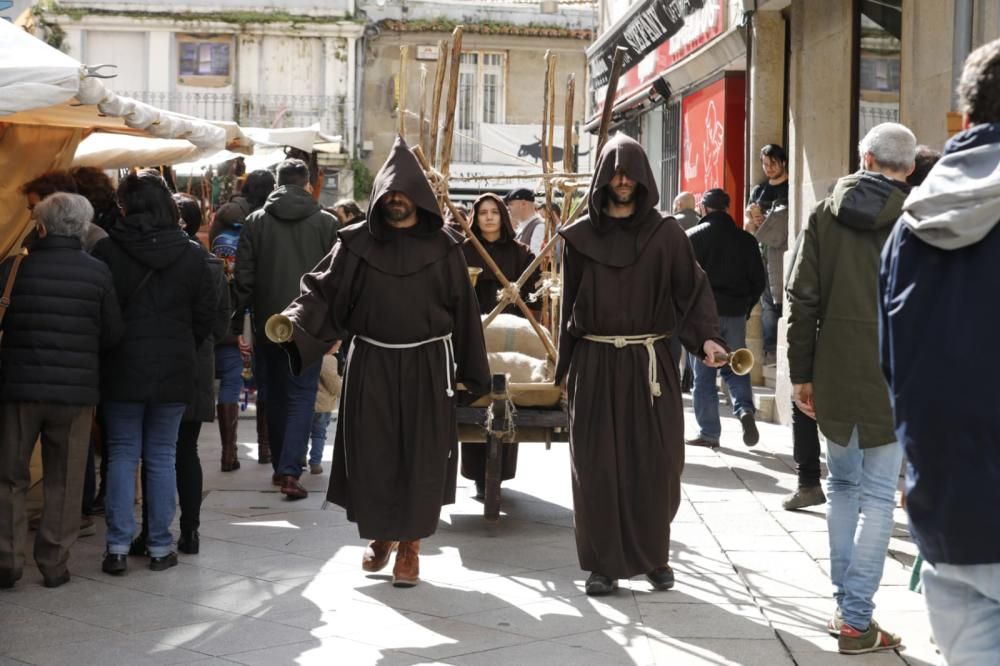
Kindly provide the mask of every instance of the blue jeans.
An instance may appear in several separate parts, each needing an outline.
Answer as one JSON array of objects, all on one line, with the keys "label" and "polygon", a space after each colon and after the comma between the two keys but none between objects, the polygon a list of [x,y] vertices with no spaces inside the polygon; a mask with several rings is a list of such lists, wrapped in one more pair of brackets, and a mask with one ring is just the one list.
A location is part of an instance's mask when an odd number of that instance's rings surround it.
[{"label": "blue jeans", "polygon": [[968,565],[932,564],[925,561],[920,571],[931,625],[936,644],[946,663],[957,665],[984,666],[997,664],[1000,653],[1000,563]]},{"label": "blue jeans", "polygon": [[240,393],[243,387],[243,380],[242,375],[243,363],[238,344],[220,344],[215,347],[215,375],[220,379],[219,393],[217,399],[217,404],[237,404],[240,400]]},{"label": "blue jeans", "polygon": [[[699,437],[710,442],[718,443],[721,435],[718,392],[716,384],[717,373],[721,372],[722,376],[728,387],[733,403],[733,413],[738,419],[745,414],[754,414],[753,397],[749,375],[739,376],[734,374],[728,365],[720,369],[712,368],[697,359],[694,366],[693,405],[696,419],[700,430]],[[719,316],[721,336],[729,347],[734,350],[746,346],[746,319],[742,316]]]},{"label": "blue jeans", "polygon": [[293,476],[298,479],[301,474],[301,462],[306,456],[310,435],[319,379],[322,363],[318,361],[306,368],[297,376],[292,375],[287,354],[280,346],[269,343],[260,343],[256,349],[258,392],[263,390],[267,398],[269,435],[273,469],[276,474]]},{"label": "blue jeans", "polygon": [[147,544],[151,557],[163,557],[172,551],[172,537],[170,530],[176,507],[175,498],[176,481],[175,468],[176,443],[180,424],[185,408],[183,403],[148,404],[133,402],[106,401],[103,405],[106,428],[105,438],[109,460],[106,496],[107,549],[112,554],[127,554],[136,530],[134,509],[136,472],[141,456],[146,470],[146,502],[148,510],[149,530]]},{"label": "blue jeans", "polygon": [[896,491],[903,455],[902,448],[897,442],[873,448],[860,449],[857,428],[846,446],[829,441],[827,447],[828,485],[828,503],[827,517],[831,562],[831,577],[834,588],[834,596],[847,624],[862,631],[868,629],[874,608],[873,597],[880,585],[892,530]]},{"label": "blue jeans", "polygon": [[309,464],[320,464],[327,437],[328,428],[331,422],[332,412],[315,412],[313,416],[311,434],[311,446],[309,458]]}]

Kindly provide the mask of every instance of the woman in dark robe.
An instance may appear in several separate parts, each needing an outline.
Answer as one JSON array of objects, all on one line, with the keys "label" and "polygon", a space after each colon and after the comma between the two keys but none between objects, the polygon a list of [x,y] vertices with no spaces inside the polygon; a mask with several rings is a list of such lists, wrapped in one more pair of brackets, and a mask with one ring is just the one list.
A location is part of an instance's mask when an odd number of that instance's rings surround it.
[{"label": "woman in dark robe", "polygon": [[372,540],[361,562],[365,571],[380,571],[398,545],[392,583],[405,588],[417,584],[419,541],[435,533],[442,504],[454,503],[458,460],[455,386],[461,381],[473,396],[489,391],[489,370],[478,307],[457,233],[445,229],[435,196],[414,155],[399,137],[391,154],[377,175],[365,223],[341,229],[331,253],[302,280],[302,294],[284,311],[293,324],[293,342],[286,345],[295,373],[320,359],[337,340],[352,340],[345,371],[327,500],[345,508],[350,521],[357,523],[361,538]]},{"label": "woman in dark robe", "polygon": [[[535,256],[526,245],[515,240],[515,234],[508,209],[501,197],[490,192],[479,197],[473,204],[472,231],[509,281],[516,281],[534,260]],[[502,285],[472,242],[467,240],[462,247],[468,266],[481,268],[475,288],[481,314],[491,313],[499,302]],[[486,447],[481,443],[462,443],[462,476],[475,482],[476,499],[484,499],[485,493]],[[518,443],[509,443],[502,448],[502,480],[509,480],[515,477],[518,449]],[[526,305],[537,312],[537,306],[529,301],[529,297],[540,277],[540,271],[536,270],[521,289],[521,295]],[[511,304],[502,311],[507,314],[523,315],[516,305]]]},{"label": "woman in dark robe", "polygon": [[[586,216],[560,233],[565,238],[562,324],[556,382],[566,379],[569,410],[576,540],[581,568],[591,572],[585,588],[589,595],[607,594],[617,588],[617,580],[645,573],[656,589],[669,589],[675,580],[668,563],[670,524],[680,504],[680,479],[684,461],[684,418],[677,368],[669,352],[669,338],[677,335],[687,349],[701,358],[724,350],[711,288],[682,228],[655,209],[659,197],[647,157],[638,143],[620,133],[605,145],[595,167]],[[704,361],[717,367],[722,362]]]}]

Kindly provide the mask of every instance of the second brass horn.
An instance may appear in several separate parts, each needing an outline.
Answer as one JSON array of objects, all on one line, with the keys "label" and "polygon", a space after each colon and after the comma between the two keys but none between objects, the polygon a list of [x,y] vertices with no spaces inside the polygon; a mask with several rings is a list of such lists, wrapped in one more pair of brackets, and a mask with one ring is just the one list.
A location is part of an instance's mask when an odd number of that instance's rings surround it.
[{"label": "second brass horn", "polygon": [[469,267],[467,268],[472,286],[475,287],[477,283],[478,276],[482,273],[483,269],[478,267]]},{"label": "second brass horn", "polygon": [[288,341],[292,338],[293,332],[293,328],[291,320],[287,316],[280,314],[274,314],[265,322],[265,334],[268,339],[275,343],[283,343]]},{"label": "second brass horn", "polygon": [[729,364],[734,374],[741,376],[749,373],[752,369],[755,363],[755,359],[753,354],[748,348],[741,348],[727,354],[715,354],[713,358],[717,361],[724,361]]}]

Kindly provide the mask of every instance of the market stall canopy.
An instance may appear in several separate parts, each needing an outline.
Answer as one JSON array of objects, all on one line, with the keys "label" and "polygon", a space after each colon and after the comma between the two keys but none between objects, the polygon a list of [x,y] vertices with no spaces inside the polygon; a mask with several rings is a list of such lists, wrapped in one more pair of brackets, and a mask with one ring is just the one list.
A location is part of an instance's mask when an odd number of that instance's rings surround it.
[{"label": "market stall canopy", "polygon": [[172,139],[161,139],[95,132],[82,141],[77,148],[71,166],[86,166],[107,169],[130,168],[134,166],[163,165],[170,165],[195,159],[203,151],[186,140]]},{"label": "market stall canopy", "polygon": [[0,21],[0,95],[0,117],[21,111],[57,105],[67,101],[75,96],[80,82],[81,64],[69,56],[51,47],[7,21]]},{"label": "market stall canopy", "polygon": [[[119,96],[105,86],[99,77],[109,76],[108,66],[88,67],[46,44],[9,22],[0,21],[0,122],[7,123],[69,127],[138,134],[170,139],[184,139],[203,150],[222,150],[249,151],[253,141],[244,134],[236,123],[207,121],[158,108],[128,97]],[[79,105],[69,103],[75,97]]]}]

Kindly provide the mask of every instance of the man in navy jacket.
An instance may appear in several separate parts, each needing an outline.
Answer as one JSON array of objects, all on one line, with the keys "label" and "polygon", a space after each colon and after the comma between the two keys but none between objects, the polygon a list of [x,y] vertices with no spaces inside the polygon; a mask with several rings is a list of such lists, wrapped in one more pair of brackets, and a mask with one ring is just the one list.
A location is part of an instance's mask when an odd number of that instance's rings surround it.
[{"label": "man in navy jacket", "polygon": [[959,90],[965,130],[946,143],[944,154],[922,185],[907,198],[904,212],[883,251],[880,279],[880,315],[882,362],[893,400],[896,431],[907,455],[907,506],[913,533],[926,562],[922,574],[932,628],[943,657],[952,664],[994,664],[1000,654],[1000,394],[995,381],[1000,372],[1000,356],[995,352],[1000,320],[995,294],[1000,281],[1000,82],[1000,39],[975,50],[967,59]]}]

